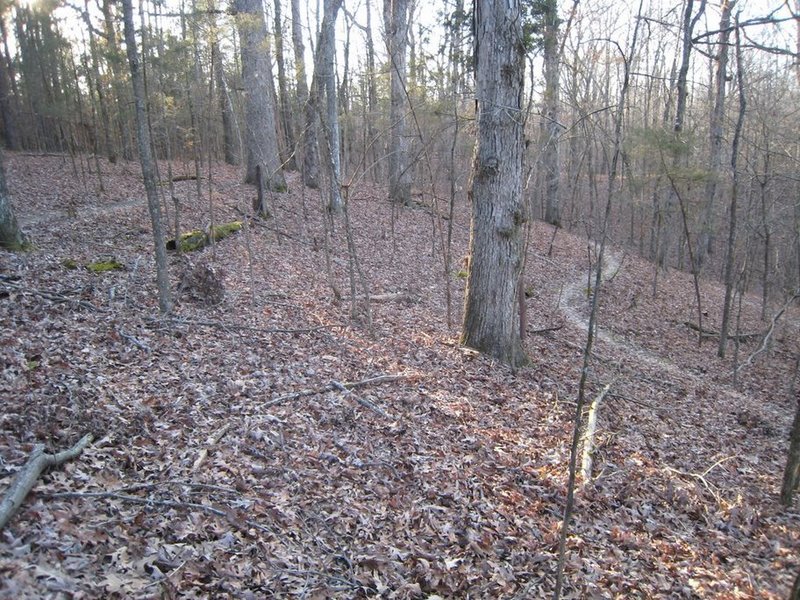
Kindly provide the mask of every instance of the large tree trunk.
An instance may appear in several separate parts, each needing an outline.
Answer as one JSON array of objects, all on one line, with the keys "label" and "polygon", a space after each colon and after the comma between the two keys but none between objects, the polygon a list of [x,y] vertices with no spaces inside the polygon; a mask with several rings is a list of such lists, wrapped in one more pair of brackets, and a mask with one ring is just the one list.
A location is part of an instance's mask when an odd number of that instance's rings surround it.
[{"label": "large tree trunk", "polygon": [[544,7],[544,64],[545,86],[543,102],[543,116],[544,120],[542,128],[543,142],[543,157],[545,205],[545,222],[557,226],[561,225],[559,193],[560,185],[559,150],[558,145],[561,128],[558,119],[560,56],[559,56],[558,33],[559,25],[557,0],[546,0]]},{"label": "large tree trunk", "polygon": [[27,244],[27,240],[23,232],[19,226],[11,202],[9,193],[6,185],[4,169],[2,163],[2,159],[0,159],[0,247],[12,250],[19,250],[24,249]]},{"label": "large tree trunk", "polygon": [[155,173],[155,164],[152,154],[150,132],[148,125],[144,80],[137,51],[133,19],[132,0],[123,0],[123,14],[126,50],[130,68],[133,90],[138,149],[154,237],[159,309],[163,313],[167,313],[171,310],[170,289],[166,251],[161,221],[161,213]]},{"label": "large tree trunk", "polygon": [[800,399],[798,399],[795,415],[790,436],[790,445],[785,468],[780,497],[781,503],[786,506],[791,506],[793,499],[794,493],[800,481]]},{"label": "large tree trunk", "polygon": [[523,125],[522,102],[523,98],[524,48],[520,40],[522,35],[519,0],[498,3],[488,0],[475,0],[476,22],[475,44],[478,117],[478,138],[472,172],[472,208],[469,273],[467,283],[462,343],[514,366],[523,365],[527,360],[520,339],[516,308],[522,263],[522,226],[526,219],[522,193]]},{"label": "large tree trunk", "polygon": [[411,184],[409,164],[409,146],[406,134],[406,72],[407,68],[406,51],[408,40],[408,0],[384,0],[384,13],[390,74],[390,136],[388,153],[389,175],[389,197],[391,201],[408,206],[411,200]]},{"label": "large tree trunk", "polygon": [[300,12],[299,0],[292,0],[291,4],[292,12],[292,37],[295,60],[297,95],[297,102],[300,109],[298,116],[301,122],[302,138],[301,150],[302,156],[302,171],[303,181],[306,186],[316,189],[319,184],[319,172],[320,168],[318,148],[317,127],[317,116],[312,105],[309,101],[309,92],[306,78],[305,55],[305,49],[303,41],[303,27]]},{"label": "large tree trunk", "polygon": [[265,188],[272,191],[285,191],[286,185],[279,157],[277,135],[275,108],[269,86],[272,79],[272,69],[268,49],[266,24],[261,0],[235,0],[234,4],[241,43],[242,76],[245,98],[245,123],[244,128],[245,148],[247,155],[246,182],[260,185],[258,174],[259,166]]}]

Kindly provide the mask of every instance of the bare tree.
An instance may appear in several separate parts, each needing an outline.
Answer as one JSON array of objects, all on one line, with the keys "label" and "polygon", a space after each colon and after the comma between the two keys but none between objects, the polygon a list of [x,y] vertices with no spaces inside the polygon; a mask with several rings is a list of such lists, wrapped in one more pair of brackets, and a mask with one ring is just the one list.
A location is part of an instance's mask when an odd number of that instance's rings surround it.
[{"label": "bare tree", "polygon": [[291,4],[292,14],[292,39],[295,58],[296,90],[302,129],[301,137],[302,167],[302,175],[305,185],[312,188],[317,188],[319,184],[319,162],[317,128],[316,124],[317,116],[313,107],[309,100],[308,84],[306,78],[305,57],[305,50],[299,0],[292,0]]},{"label": "bare tree", "polygon": [[560,184],[559,151],[558,144],[562,126],[558,120],[560,57],[558,34],[559,28],[558,6],[556,0],[546,0],[543,4],[543,39],[545,87],[542,107],[543,117],[542,130],[543,140],[542,161],[545,183],[545,221],[556,226],[561,225],[559,194]]},{"label": "bare tree", "polygon": [[522,40],[520,5],[518,0],[500,3],[489,0],[476,0],[475,9],[476,102],[478,107],[477,146],[473,163],[471,192],[472,210],[469,269],[466,293],[462,343],[514,366],[525,364],[528,359],[522,347],[516,314],[523,248],[522,230],[526,217],[522,191],[523,129],[523,85],[525,49]]},{"label": "bare tree", "polygon": [[166,250],[161,222],[161,213],[155,173],[155,162],[152,155],[151,142],[146,103],[145,86],[136,43],[132,7],[132,0],[123,0],[123,15],[126,50],[130,69],[134,100],[138,149],[154,237],[159,309],[163,313],[168,313],[171,309],[170,289]]},{"label": "bare tree", "polygon": [[407,65],[406,52],[408,44],[408,0],[384,0],[384,15],[390,74],[390,139],[388,153],[389,175],[389,197],[391,201],[404,205],[409,205],[411,200],[411,180],[409,152],[409,141],[406,134],[406,114],[407,110],[406,93],[406,77]]}]

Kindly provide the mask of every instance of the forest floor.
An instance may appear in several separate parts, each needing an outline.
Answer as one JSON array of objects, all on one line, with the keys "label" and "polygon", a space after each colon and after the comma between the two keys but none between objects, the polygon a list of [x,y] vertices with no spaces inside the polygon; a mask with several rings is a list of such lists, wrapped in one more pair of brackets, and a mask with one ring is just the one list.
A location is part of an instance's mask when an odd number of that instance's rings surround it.
[{"label": "forest floor", "polygon": [[[464,283],[457,275],[468,243],[468,206],[459,203],[453,226],[454,266],[444,278],[441,225],[430,208],[392,210],[383,189],[366,183],[350,188],[350,217],[357,256],[371,291],[371,329],[363,300],[352,310],[344,220],[334,219],[328,274],[320,197],[290,176],[290,192],[273,198],[274,216],[199,252],[169,258],[177,304],[171,318],[158,316],[150,223],[137,164],[101,164],[103,192],[95,175],[75,170],[68,157],[9,155],[5,163],[14,204],[36,247],[26,254],[0,253],[0,491],[4,491],[37,443],[56,453],[72,446],[87,432],[95,439],[78,458],[46,473],[0,536],[0,598],[545,598],[552,595],[573,420],[589,306],[587,241],[535,223],[527,261],[528,350],[534,366],[514,371],[457,345]],[[689,275],[663,272],[654,297],[651,264],[611,247],[600,299],[599,334],[589,374],[588,399],[611,386],[600,406],[592,480],[578,489],[568,543],[565,598],[785,598],[800,566],[800,507],[781,508],[778,497],[796,399],[788,397],[800,340],[798,310],[784,314],[768,351],[757,356],[732,380],[732,358],[717,359],[715,339],[697,345],[694,293]],[[209,181],[175,183],[183,230],[216,223],[243,218],[255,194],[235,169],[218,165]],[[197,265],[209,265],[225,284],[224,302],[210,307],[176,284]],[[702,283],[704,327],[718,329],[723,289],[713,281]],[[764,332],[757,300],[744,298],[739,326],[742,332]],[[84,264],[113,256],[125,268],[94,274]],[[742,364],[759,346],[757,339],[742,341],[737,358]],[[452,289],[450,326],[446,298],[447,280]]]}]

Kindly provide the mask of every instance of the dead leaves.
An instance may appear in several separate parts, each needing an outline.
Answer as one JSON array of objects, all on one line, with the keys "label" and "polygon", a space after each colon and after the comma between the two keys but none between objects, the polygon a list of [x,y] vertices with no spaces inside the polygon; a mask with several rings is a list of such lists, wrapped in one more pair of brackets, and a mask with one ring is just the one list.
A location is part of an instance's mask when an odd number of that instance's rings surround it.
[{"label": "dead leaves", "polygon": [[[152,248],[143,200],[137,177],[105,164],[113,195],[97,199],[98,207],[122,206],[111,212],[81,205],[69,228],[48,216],[56,201],[44,185],[19,187],[21,157],[11,157],[9,179],[22,212],[34,210],[37,250],[24,258],[0,253],[0,273],[21,287],[0,295],[0,391],[5,402],[0,417],[0,478],[7,481],[35,442],[58,447],[86,427],[107,437],[64,470],[49,472],[0,541],[0,596],[23,598],[63,594],[78,598],[304,597],[309,598],[549,598],[564,494],[569,426],[583,336],[573,325],[527,340],[535,367],[513,374],[481,357],[463,353],[454,342],[457,332],[447,329],[440,257],[431,254],[428,215],[406,210],[393,224],[378,191],[365,184],[351,195],[351,214],[359,253],[374,295],[414,289],[415,303],[375,303],[375,339],[353,323],[331,294],[321,251],[315,251],[313,239],[323,239],[322,221],[296,192],[277,199],[274,213],[284,234],[278,239],[269,227],[252,230],[252,277],[245,236],[233,237],[215,249],[203,249],[197,260],[225,273],[225,299],[213,306],[183,302],[171,319],[155,319]],[[601,325],[616,337],[617,345],[599,343],[591,383],[618,380],[600,411],[594,484],[580,493],[568,548],[567,598],[780,598],[789,587],[800,543],[794,517],[774,504],[789,416],[777,391],[785,360],[744,380],[748,394],[731,394],[718,366],[662,317],[684,318],[684,283],[671,274],[671,297],[649,300],[647,266],[628,258],[606,290]],[[562,232],[550,260],[544,258],[551,235],[537,230],[527,278],[536,291],[528,300],[533,329],[564,321],[564,289],[585,279],[585,241]],[[86,260],[113,250],[129,270],[99,278],[60,267],[60,259]],[[338,233],[331,238],[336,287],[347,289],[347,247]],[[220,166],[213,180],[221,198],[241,198],[238,172]],[[181,201],[183,227],[203,228],[205,205],[188,196]],[[30,177],[70,178],[67,168],[28,157]],[[220,202],[214,218],[233,219],[240,213]],[[456,227],[455,248],[466,248],[467,227]],[[642,363],[633,347],[660,359]]]}]

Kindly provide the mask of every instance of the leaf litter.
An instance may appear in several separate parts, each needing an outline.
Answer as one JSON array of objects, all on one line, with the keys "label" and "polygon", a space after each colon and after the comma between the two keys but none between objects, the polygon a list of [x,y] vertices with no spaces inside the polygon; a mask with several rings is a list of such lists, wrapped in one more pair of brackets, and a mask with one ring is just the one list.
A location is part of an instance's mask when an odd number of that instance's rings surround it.
[{"label": "leaf litter", "polygon": [[[14,203],[36,246],[29,254],[0,253],[1,374],[0,482],[7,485],[37,442],[57,452],[91,431],[97,440],[76,460],[46,474],[0,537],[0,596],[11,598],[360,598],[535,598],[551,596],[566,480],[570,431],[588,306],[586,241],[561,231],[536,223],[526,271],[530,331],[563,326],[525,340],[534,366],[515,372],[458,346],[458,327],[447,328],[441,248],[431,209],[391,210],[382,188],[363,183],[349,195],[357,251],[372,292],[390,300],[372,303],[373,331],[350,315],[347,248],[343,224],[335,220],[330,240],[332,278],[345,299],[334,296],[327,278],[321,199],[290,174],[290,192],[272,197],[273,218],[190,256],[170,256],[171,280],[200,263],[212,267],[225,286],[224,302],[212,306],[181,296],[170,319],[158,316],[149,219],[136,165],[102,163],[105,192],[91,176],[79,177],[67,158],[8,155],[7,170]],[[799,339],[797,311],[783,321],[769,354],[741,372],[739,390],[733,388],[730,362],[717,359],[713,340],[700,346],[682,322],[695,318],[690,278],[676,271],[661,275],[658,294],[651,294],[652,267],[616,248],[619,266],[602,289],[599,338],[589,380],[594,391],[615,382],[600,411],[593,481],[580,490],[568,544],[567,598],[784,598],[800,565],[799,508],[782,509],[777,500],[794,400],[788,396]],[[235,169],[219,165],[210,186],[216,223],[243,218],[254,195]],[[182,230],[209,227],[208,196],[196,199],[193,182],[175,183]],[[709,329],[719,324],[720,285],[706,281],[702,290]],[[468,208],[461,203],[454,224],[454,257],[467,254]],[[97,274],[64,266],[67,259],[82,265],[112,255],[125,269]],[[757,302],[744,302],[741,331],[762,331]],[[464,283],[453,271],[454,315],[461,309]],[[742,343],[742,357],[755,350],[755,343]]]}]

